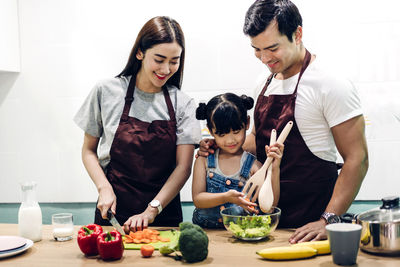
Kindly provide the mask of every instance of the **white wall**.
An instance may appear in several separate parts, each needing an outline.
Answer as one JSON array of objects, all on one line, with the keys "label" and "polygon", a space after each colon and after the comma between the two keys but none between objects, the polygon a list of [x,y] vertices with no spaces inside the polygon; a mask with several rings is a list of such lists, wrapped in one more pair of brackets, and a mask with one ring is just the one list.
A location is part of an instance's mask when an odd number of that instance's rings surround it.
[{"label": "white wall", "polygon": [[0,0],[0,31],[1,35],[0,44],[0,72],[17,72],[20,70],[19,43],[18,20],[18,13],[17,0]]},{"label": "white wall", "polygon": [[[199,100],[206,99],[220,92],[229,91],[252,94],[255,82],[267,70],[254,56],[248,40],[242,33],[243,17],[253,0],[153,1],[113,0],[18,0],[21,68],[20,74],[0,73],[0,202],[20,202],[18,181],[34,180],[38,182],[38,197],[40,202],[77,202],[96,201],[97,193],[81,162],[80,155],[83,134],[71,119],[97,80],[117,75],[124,66],[138,31],[147,20],[158,15],[168,15],[179,21],[185,33],[187,50],[183,91]],[[376,199],[389,194],[399,194],[400,172],[392,166],[397,163],[397,152],[400,148],[399,132],[400,104],[399,90],[400,80],[400,36],[399,32],[400,20],[397,15],[398,5],[396,0],[381,0],[377,6],[373,0],[333,1],[295,0],[304,18],[304,42],[307,48],[318,56],[330,68],[354,81],[361,95],[367,118],[367,133],[370,150],[370,169],[358,199]],[[191,200],[189,181],[183,191],[183,200]]]}]

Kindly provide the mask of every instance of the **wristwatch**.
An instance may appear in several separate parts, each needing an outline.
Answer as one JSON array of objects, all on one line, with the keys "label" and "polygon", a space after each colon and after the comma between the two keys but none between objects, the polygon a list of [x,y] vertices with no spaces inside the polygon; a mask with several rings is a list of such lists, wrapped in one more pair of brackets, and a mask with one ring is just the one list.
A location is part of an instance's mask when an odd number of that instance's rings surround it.
[{"label": "wristwatch", "polygon": [[326,221],[327,224],[340,223],[341,221],[339,216],[333,213],[327,212],[322,212],[324,213],[320,216]]},{"label": "wristwatch", "polygon": [[162,208],[161,204],[159,200],[153,199],[155,200],[153,200],[149,203],[149,207],[150,206],[154,208],[157,208],[158,210],[158,214],[160,214],[162,210]]}]

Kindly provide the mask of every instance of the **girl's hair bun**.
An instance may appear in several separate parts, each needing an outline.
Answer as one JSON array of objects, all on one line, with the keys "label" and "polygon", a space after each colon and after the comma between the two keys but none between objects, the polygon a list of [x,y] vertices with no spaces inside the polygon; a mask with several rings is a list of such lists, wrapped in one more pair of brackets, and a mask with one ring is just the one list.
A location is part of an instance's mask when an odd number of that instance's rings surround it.
[{"label": "girl's hair bun", "polygon": [[243,104],[246,108],[248,110],[252,109],[254,104],[254,101],[252,97],[249,97],[245,95],[241,95],[241,98],[243,102]]},{"label": "girl's hair bun", "polygon": [[205,120],[207,117],[207,105],[204,103],[200,103],[196,110],[196,119],[201,120]]}]

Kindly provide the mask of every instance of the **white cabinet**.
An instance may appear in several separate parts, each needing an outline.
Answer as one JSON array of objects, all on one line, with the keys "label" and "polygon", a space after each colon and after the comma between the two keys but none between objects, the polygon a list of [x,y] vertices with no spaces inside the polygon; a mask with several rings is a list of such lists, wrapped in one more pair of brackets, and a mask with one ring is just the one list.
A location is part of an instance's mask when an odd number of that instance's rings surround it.
[{"label": "white cabinet", "polygon": [[20,72],[20,49],[19,40],[18,5],[17,0],[0,0],[0,32],[1,36],[0,41],[0,72]]}]

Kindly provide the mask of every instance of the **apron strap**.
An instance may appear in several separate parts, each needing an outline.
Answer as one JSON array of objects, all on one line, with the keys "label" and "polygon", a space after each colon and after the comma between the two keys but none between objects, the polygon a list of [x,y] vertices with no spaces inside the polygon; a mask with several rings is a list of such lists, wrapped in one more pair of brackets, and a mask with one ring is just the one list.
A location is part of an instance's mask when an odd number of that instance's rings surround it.
[{"label": "apron strap", "polygon": [[262,90],[260,94],[261,96],[265,96],[264,95],[268,86],[271,82],[273,77],[273,74],[270,74],[270,75],[267,80],[267,81]]},{"label": "apron strap", "polygon": [[165,85],[163,88],[163,92],[164,96],[167,106],[171,122],[172,121],[176,121],[175,113],[173,107],[168,90]]},{"label": "apron strap", "polygon": [[129,83],[127,93],[125,97],[125,104],[123,110],[123,112],[121,118],[122,121],[126,121],[128,120],[129,112],[131,105],[134,99],[133,97],[135,88],[136,81],[136,77],[135,77],[132,75]]},{"label": "apron strap", "polygon": [[[302,76],[304,72],[308,66],[311,60],[311,55],[307,49],[305,49],[306,53],[305,56],[300,73],[299,74],[298,80],[293,94],[295,98],[297,95],[297,91],[298,85]],[[275,74],[270,74],[265,85],[264,86],[260,94],[261,96],[265,95],[267,88],[271,82],[274,75]]]},{"label": "apron strap", "polygon": [[297,92],[299,83],[302,76],[309,64],[311,60],[311,55],[307,49],[305,49],[306,52],[305,57],[301,70],[299,74],[298,80],[293,94],[294,97],[297,97]]},{"label": "apron strap", "polygon": [[[125,106],[124,104],[123,112],[121,118],[122,121],[127,121],[129,116],[129,111],[131,106],[134,99],[133,94],[134,96],[135,84],[135,80],[136,80],[132,75],[129,83],[127,92],[125,98]],[[168,111],[170,118],[171,121],[176,121],[175,113],[173,107],[168,91],[167,87],[163,87],[163,94],[167,105]]]}]

